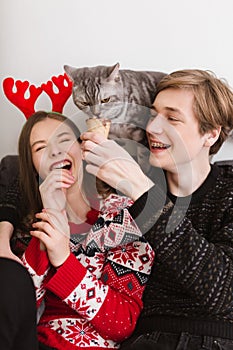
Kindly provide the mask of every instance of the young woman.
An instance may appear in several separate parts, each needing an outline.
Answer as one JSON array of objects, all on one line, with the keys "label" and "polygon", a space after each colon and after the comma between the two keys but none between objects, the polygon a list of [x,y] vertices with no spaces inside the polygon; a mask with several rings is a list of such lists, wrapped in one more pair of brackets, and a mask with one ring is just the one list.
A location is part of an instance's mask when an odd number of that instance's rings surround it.
[{"label": "young woman", "polygon": [[127,198],[113,193],[103,185],[104,193],[95,189],[92,178],[88,178],[84,171],[78,130],[72,122],[58,113],[37,112],[28,119],[22,130],[19,141],[20,176],[27,217],[26,225],[32,225],[31,234],[33,236],[22,258],[24,264],[30,273],[34,282],[38,307],[43,302],[44,310],[39,320],[37,329],[41,349],[115,349],[121,341],[129,336],[135,327],[139,314],[142,309],[142,294],[149,275],[154,255],[153,250],[145,240],[141,238],[141,233],[128,213],[127,209],[133,202]]},{"label": "young woman", "polygon": [[144,306],[134,335],[121,349],[170,350],[233,349],[233,186],[233,166],[218,167],[209,163],[209,156],[216,153],[233,128],[233,93],[228,85],[209,72],[198,70],[182,70],[170,74],[162,79],[158,86],[156,96],[151,111],[151,119],[147,126],[147,133],[150,149],[150,163],[155,169],[153,180],[147,178],[128,154],[112,141],[106,140],[95,134],[88,133],[82,134],[84,158],[89,163],[86,169],[134,199],[135,203],[129,208],[129,212],[135,220],[145,237],[153,247],[155,252],[155,263],[143,298]]}]

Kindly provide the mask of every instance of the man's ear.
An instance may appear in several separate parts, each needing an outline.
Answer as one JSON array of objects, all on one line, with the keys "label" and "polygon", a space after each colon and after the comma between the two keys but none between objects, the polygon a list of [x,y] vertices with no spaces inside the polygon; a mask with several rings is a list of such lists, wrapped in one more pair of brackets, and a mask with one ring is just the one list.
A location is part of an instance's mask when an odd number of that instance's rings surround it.
[{"label": "man's ear", "polygon": [[221,130],[221,126],[217,127],[219,128],[213,129],[209,131],[205,134],[205,139],[204,146],[209,147],[210,147],[218,140]]}]

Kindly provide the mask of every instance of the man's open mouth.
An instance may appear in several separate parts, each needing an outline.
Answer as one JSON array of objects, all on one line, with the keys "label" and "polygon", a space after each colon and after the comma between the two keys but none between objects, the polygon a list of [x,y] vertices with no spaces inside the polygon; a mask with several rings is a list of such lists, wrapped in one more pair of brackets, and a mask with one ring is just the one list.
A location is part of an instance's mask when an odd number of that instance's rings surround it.
[{"label": "man's open mouth", "polygon": [[167,149],[171,146],[170,145],[159,142],[151,142],[150,145],[152,149]]}]

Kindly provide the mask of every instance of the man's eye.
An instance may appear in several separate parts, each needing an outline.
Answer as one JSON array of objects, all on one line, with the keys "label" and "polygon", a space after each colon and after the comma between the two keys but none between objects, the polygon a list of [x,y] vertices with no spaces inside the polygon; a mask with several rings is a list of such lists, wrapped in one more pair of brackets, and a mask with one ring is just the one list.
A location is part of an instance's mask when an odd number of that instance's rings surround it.
[{"label": "man's eye", "polygon": [[180,121],[176,118],[172,116],[168,116],[168,120],[175,122],[176,122]]},{"label": "man's eye", "polygon": [[156,117],[158,113],[156,111],[152,109],[150,111],[150,116],[152,119]]},{"label": "man's eye", "polygon": [[101,103],[108,103],[110,101],[110,97],[107,98],[103,99],[102,98]]}]

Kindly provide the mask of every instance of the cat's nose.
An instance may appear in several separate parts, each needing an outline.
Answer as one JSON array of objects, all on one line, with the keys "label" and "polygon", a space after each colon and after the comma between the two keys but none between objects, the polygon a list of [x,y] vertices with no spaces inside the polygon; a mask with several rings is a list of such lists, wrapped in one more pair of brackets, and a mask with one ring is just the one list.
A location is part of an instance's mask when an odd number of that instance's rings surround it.
[{"label": "cat's nose", "polygon": [[100,106],[96,105],[95,105],[91,107],[91,111],[93,115],[99,118],[101,114],[101,110]]}]

